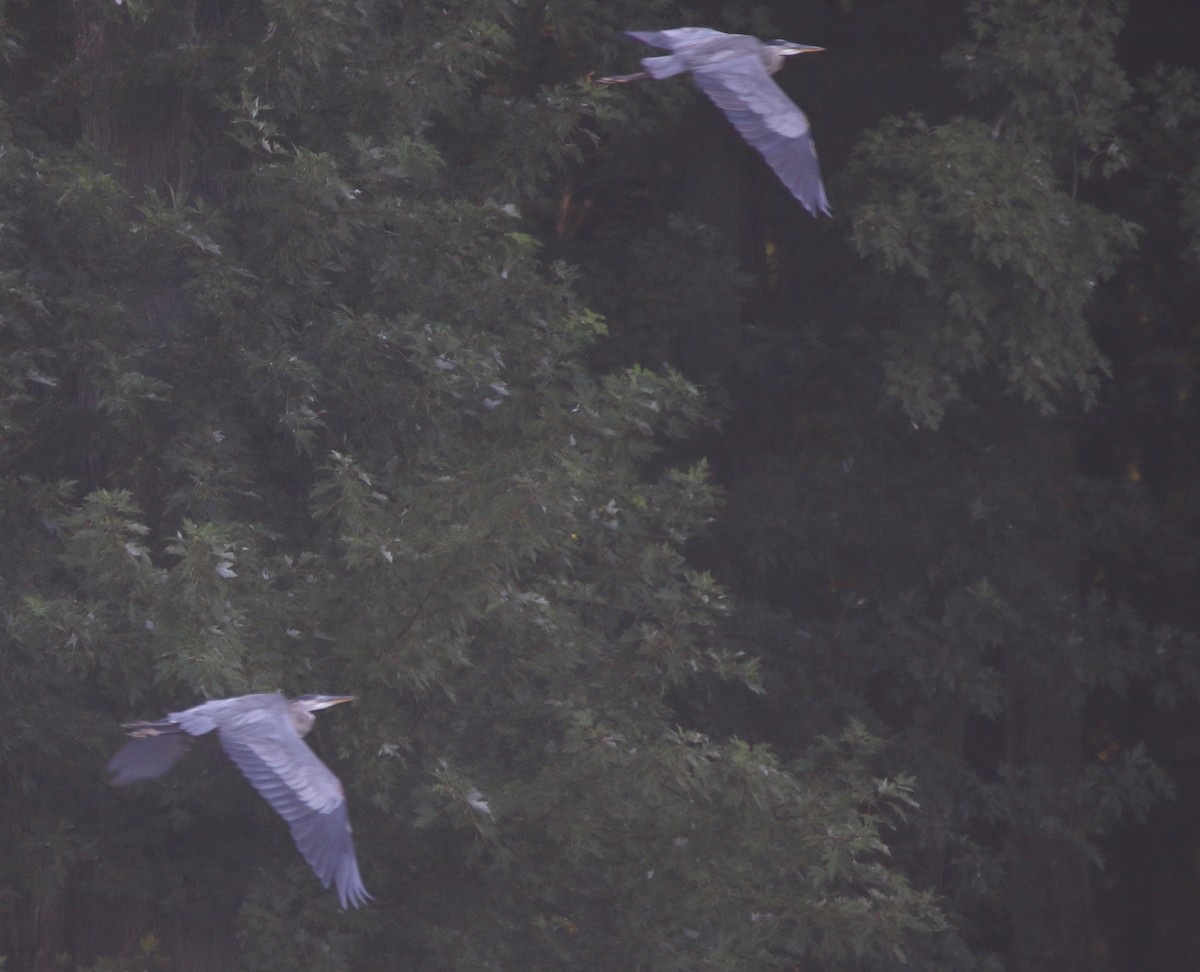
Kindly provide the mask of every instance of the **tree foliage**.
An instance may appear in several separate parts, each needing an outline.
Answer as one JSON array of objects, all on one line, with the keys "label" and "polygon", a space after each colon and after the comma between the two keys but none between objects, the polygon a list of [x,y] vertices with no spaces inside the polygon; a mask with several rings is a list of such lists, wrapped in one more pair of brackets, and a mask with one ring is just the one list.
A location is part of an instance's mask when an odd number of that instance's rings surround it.
[{"label": "tree foliage", "polygon": [[[586,356],[606,325],[577,298],[569,269],[547,258],[520,215],[578,155],[597,113],[577,85],[522,82],[516,51],[535,29],[517,6],[485,0],[447,4],[295,2],[9,4],[9,111],[4,135],[3,448],[6,650],[0,681],[9,729],[3,742],[5,951],[15,968],[43,968],[51,951],[69,963],[122,953],[184,966],[195,926],[226,928],[198,961],[241,968],[484,967],[762,968],[900,955],[941,916],[888,861],[887,836],[910,800],[911,783],[876,780],[864,733],[816,747],[811,766],[782,765],[767,747],[679,725],[670,698],[718,681],[758,688],[757,664],[718,634],[731,607],[724,589],[685,561],[684,546],[714,515],[717,497],[704,465],[671,465],[660,453],[707,419],[699,389],[671,369],[590,369]],[[102,768],[122,722],[209,697],[276,689],[353,691],[357,709],[325,720],[314,743],[346,782],[366,882],[378,901],[365,914],[341,916],[298,861],[277,822],[214,753],[198,752],[176,778],[131,794],[108,792]]]},{"label": "tree foliage", "polygon": [[[1194,578],[1194,332],[1179,309],[1193,305],[1197,254],[1197,75],[1167,66],[1131,83],[1116,57],[1127,7],[1115,0],[957,3],[701,5],[589,0],[533,5],[497,0],[12,0],[3,6],[0,153],[0,607],[2,614],[0,778],[0,956],[13,968],[473,969],[1094,969],[1121,958],[1096,865],[1120,885],[1121,843],[1188,783],[1188,765],[1145,724],[1186,715],[1200,685],[1190,613],[1168,592]],[[280,822],[210,745],[162,783],[114,793],[102,772],[123,722],[233,693],[351,691],[359,701],[325,716],[309,740],[345,783],[371,906],[345,915],[298,858]],[[811,114],[838,219],[813,224],[683,82],[611,90],[586,83],[636,57],[617,31],[687,23],[826,44],[831,56],[777,76]]]}]

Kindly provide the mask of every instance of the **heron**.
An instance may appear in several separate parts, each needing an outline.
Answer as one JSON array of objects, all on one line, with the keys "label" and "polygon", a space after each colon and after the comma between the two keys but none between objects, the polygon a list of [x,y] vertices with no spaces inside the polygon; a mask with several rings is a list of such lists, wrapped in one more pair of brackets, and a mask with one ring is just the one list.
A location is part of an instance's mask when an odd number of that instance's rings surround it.
[{"label": "heron", "polygon": [[807,117],[769,76],[778,72],[789,55],[823,51],[824,48],[780,40],[764,42],[750,35],[730,34],[707,28],[687,27],[660,31],[629,31],[625,34],[649,46],[672,52],[668,55],[642,58],[643,71],[597,79],[597,83],[618,84],[650,78],[662,79],[686,72],[730,121],[745,140],[760,152],[787,189],[813,215],[831,214]]},{"label": "heron", "polygon": [[371,897],[363,886],[355,853],[343,788],[339,780],[302,740],[315,724],[314,712],[354,699],[352,695],[304,695],[290,701],[279,693],[263,693],[210,701],[151,722],[141,721],[122,725],[130,738],[107,764],[116,787],[161,777],[185,755],[193,738],[216,730],[223,749],[259,793],[288,824],[296,846],[326,889],[334,882],[342,908],[362,906]]}]

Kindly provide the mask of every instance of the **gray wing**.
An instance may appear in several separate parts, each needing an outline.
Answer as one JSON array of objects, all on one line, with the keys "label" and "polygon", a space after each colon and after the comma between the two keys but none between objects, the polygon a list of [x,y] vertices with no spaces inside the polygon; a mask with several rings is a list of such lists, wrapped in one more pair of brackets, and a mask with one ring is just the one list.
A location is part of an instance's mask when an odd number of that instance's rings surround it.
[{"label": "gray wing", "polygon": [[298,849],[326,888],[334,882],[342,907],[361,907],[370,897],[363,885],[357,863],[343,790],[339,780],[300,738],[289,719],[284,699],[282,706],[241,713],[218,722],[220,744],[249,781],[287,823]]},{"label": "gray wing", "polygon": [[784,185],[814,216],[821,212],[829,214],[830,210],[820,174],[819,164],[807,117],[769,76],[757,56],[746,55],[724,59],[709,66],[693,68],[694,81],[722,111],[746,141],[760,152]]},{"label": "gray wing", "polygon": [[626,31],[625,34],[649,46],[672,51],[691,48],[718,39],[726,40],[737,35],[731,35],[708,28],[687,27],[658,31]]},{"label": "gray wing", "polygon": [[658,80],[671,77],[692,69],[694,59],[703,59],[706,51],[715,46],[719,46],[734,40],[734,36],[706,28],[679,28],[665,31],[626,31],[626,35],[649,46],[676,52],[670,55],[644,58],[640,62],[650,76]]},{"label": "gray wing", "polygon": [[169,713],[166,720],[177,725],[192,736],[202,735],[227,725],[234,726],[238,720],[256,715],[278,714],[286,720],[288,711],[288,701],[280,692],[253,694],[209,701],[186,710]]},{"label": "gray wing", "polygon": [[114,754],[108,765],[108,771],[113,774],[112,785],[125,786],[136,782],[155,779],[166,773],[187,753],[190,745],[190,737],[177,731],[148,737],[130,739]]}]

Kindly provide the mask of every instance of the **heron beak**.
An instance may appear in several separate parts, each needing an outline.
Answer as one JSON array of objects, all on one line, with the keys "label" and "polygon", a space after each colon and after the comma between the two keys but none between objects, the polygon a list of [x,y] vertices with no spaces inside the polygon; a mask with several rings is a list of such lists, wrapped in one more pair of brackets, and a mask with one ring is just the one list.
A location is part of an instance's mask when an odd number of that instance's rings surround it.
[{"label": "heron beak", "polygon": [[355,700],[355,696],[343,695],[320,695],[309,705],[310,711],[315,711],[325,709],[338,704]]},{"label": "heron beak", "polygon": [[802,44],[784,40],[777,40],[770,44],[781,56],[788,56],[805,53],[821,52],[826,49],[822,47]]}]

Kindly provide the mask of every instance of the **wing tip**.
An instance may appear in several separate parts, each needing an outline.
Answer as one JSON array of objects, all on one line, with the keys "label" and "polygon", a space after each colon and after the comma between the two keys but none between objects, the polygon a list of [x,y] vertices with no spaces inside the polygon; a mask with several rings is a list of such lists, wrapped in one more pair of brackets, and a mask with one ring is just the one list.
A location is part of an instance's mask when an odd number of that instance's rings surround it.
[{"label": "wing tip", "polygon": [[343,910],[363,907],[370,901],[374,900],[373,896],[366,890],[361,878],[356,857],[352,849],[348,856],[344,857],[335,871],[334,880],[340,904]]},{"label": "wing tip", "polygon": [[338,883],[337,891],[341,908],[344,910],[357,909],[364,907],[376,898],[367,891],[360,882],[353,886],[345,887]]}]

